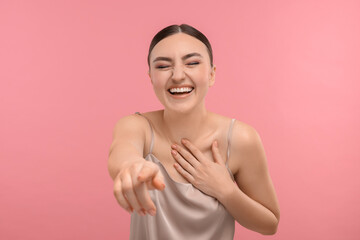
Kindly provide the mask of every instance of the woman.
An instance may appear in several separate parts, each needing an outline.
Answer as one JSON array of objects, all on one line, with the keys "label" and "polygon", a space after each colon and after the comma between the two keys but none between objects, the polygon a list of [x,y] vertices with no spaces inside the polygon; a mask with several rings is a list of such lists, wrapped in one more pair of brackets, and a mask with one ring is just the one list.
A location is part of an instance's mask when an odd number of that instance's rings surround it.
[{"label": "woman", "polygon": [[203,34],[188,24],[168,26],[155,35],[151,43],[148,56],[149,74],[155,93],[165,108],[162,110],[127,116],[119,120],[115,126],[113,142],[110,149],[108,165],[110,174],[114,181],[114,193],[119,205],[131,213],[130,239],[234,239],[234,221],[251,230],[267,235],[276,233],[280,215],[277,197],[267,167],[266,158],[260,137],[254,128],[240,121],[219,115],[207,110],[204,101],[208,89],[214,84],[216,68],[213,64],[212,50],[209,42]]}]

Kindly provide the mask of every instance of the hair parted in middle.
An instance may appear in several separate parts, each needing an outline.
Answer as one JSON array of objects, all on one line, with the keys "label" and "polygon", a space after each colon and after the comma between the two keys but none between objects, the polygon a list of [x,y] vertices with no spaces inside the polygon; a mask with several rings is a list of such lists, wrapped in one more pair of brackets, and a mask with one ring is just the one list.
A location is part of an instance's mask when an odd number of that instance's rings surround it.
[{"label": "hair parted in middle", "polygon": [[213,67],[213,57],[212,48],[210,43],[206,36],[198,30],[191,26],[186,24],[182,24],[180,25],[171,25],[166,27],[158,32],[153,38],[150,44],[147,60],[149,68],[150,68],[150,56],[151,52],[157,43],[164,39],[165,38],[178,33],[184,33],[196,38],[197,39],[201,41],[207,48],[208,54],[209,54],[211,67]]}]

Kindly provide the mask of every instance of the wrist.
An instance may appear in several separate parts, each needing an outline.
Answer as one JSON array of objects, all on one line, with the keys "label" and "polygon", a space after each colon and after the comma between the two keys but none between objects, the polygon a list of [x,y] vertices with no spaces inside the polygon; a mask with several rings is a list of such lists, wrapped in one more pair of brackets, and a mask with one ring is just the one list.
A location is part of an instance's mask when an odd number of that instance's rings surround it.
[{"label": "wrist", "polygon": [[218,192],[218,196],[216,197],[221,203],[225,203],[228,199],[232,197],[232,196],[238,188],[236,184],[234,184],[236,183],[231,181],[231,182],[225,185],[225,187],[222,187],[220,191]]}]

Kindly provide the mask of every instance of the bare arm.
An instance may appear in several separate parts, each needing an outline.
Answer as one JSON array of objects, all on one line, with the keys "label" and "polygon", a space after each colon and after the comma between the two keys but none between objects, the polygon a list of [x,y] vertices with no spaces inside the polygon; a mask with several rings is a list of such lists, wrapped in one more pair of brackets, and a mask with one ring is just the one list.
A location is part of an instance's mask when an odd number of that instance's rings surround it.
[{"label": "bare arm", "polygon": [[238,186],[234,185],[226,189],[226,191],[218,198],[228,210],[241,225],[247,228],[260,233],[268,235],[276,233],[280,217],[280,211],[276,195],[268,170],[265,152],[259,135],[251,126],[245,125],[240,125],[239,123],[235,125],[233,134],[232,157],[234,159],[239,159],[238,163],[238,171],[235,175],[235,179]]},{"label": "bare arm", "polygon": [[110,176],[111,176],[113,180],[120,171],[124,165],[131,163],[135,161],[145,161],[143,158],[143,154],[145,142],[145,132],[144,125],[147,124],[143,118],[139,116],[131,115],[121,118],[116,124],[113,131],[113,140],[109,151],[108,168]]},{"label": "bare arm", "polygon": [[156,211],[155,206],[150,197],[148,191],[155,189],[162,190],[165,186],[163,182],[163,177],[157,165],[144,159],[143,156],[144,148],[146,140],[146,126],[148,126],[147,122],[143,117],[135,115],[131,115],[123,118],[118,121],[114,129],[113,138],[109,153],[108,167],[109,173],[114,181],[114,194],[119,204],[128,211],[131,212],[135,209],[139,214],[144,215],[147,213],[154,215]]}]

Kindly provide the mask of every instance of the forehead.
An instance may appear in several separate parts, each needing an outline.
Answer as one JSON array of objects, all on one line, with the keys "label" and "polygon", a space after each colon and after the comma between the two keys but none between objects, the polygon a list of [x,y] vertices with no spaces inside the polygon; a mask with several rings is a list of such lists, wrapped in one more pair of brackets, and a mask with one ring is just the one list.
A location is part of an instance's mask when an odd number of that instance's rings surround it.
[{"label": "forehead", "polygon": [[207,53],[207,49],[205,45],[198,39],[187,34],[181,33],[176,34],[172,35],[163,39],[156,44],[151,53],[150,59],[153,59],[158,56],[175,57],[178,55],[182,56],[191,52],[197,52],[206,57]]}]

